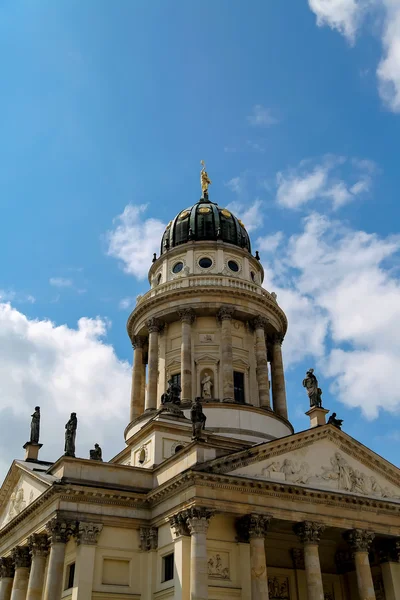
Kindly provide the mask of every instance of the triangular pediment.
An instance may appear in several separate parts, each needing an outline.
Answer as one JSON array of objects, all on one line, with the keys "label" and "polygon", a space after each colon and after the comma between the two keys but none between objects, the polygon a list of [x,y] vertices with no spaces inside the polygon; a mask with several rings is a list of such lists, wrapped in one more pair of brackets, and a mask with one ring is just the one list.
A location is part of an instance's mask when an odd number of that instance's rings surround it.
[{"label": "triangular pediment", "polygon": [[54,477],[33,472],[29,468],[25,469],[21,463],[14,462],[6,478],[0,491],[0,529],[10,522],[49,488]]},{"label": "triangular pediment", "polygon": [[211,469],[231,475],[286,484],[294,484],[314,489],[329,490],[338,492],[400,501],[400,470],[395,467],[342,432],[332,433],[332,427],[325,427],[317,433],[303,432],[282,440],[276,440],[253,449],[249,452],[230,457],[218,465],[216,460]]}]

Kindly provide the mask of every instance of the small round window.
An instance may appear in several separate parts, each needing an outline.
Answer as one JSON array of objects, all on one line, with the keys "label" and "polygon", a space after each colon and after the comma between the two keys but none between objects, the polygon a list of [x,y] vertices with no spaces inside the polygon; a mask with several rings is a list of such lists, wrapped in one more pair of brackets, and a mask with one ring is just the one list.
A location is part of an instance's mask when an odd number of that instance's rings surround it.
[{"label": "small round window", "polygon": [[239,270],[239,266],[237,262],[233,260],[229,260],[228,262],[228,266],[230,270],[234,272],[238,272]]},{"label": "small round window", "polygon": [[199,260],[199,266],[202,268],[207,269],[211,267],[212,265],[213,264],[211,259],[207,257],[204,257]]},{"label": "small round window", "polygon": [[181,262],[178,262],[174,265],[172,270],[174,274],[180,273],[182,271],[184,264],[183,266],[183,262],[179,261]]}]

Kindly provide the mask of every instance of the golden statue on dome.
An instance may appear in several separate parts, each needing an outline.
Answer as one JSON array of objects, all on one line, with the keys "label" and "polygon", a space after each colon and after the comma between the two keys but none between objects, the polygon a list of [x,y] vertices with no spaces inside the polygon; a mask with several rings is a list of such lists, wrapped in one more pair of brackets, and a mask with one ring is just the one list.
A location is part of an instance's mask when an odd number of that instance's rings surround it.
[{"label": "golden statue on dome", "polygon": [[207,199],[208,197],[208,188],[211,183],[212,185],[212,183],[208,176],[207,172],[205,168],[205,164],[204,160],[201,160],[200,163],[202,167],[200,175],[201,186],[203,194],[203,198]]}]

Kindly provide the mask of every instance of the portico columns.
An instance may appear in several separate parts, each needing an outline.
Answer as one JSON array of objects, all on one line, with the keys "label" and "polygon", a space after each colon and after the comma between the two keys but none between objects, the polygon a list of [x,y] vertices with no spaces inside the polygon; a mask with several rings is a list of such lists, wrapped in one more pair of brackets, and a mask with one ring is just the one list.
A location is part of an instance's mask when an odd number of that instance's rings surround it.
[{"label": "portico columns", "polygon": [[381,555],[381,568],[386,600],[400,600],[400,540],[396,540],[390,543],[386,550]]},{"label": "portico columns", "polygon": [[271,409],[270,396],[270,388],[268,368],[267,351],[265,336],[265,330],[268,320],[258,315],[252,322],[255,331],[256,345],[255,343],[256,363],[256,371],[259,394],[260,405],[261,407],[269,410]]},{"label": "portico columns", "polygon": [[11,557],[2,557],[0,560],[0,600],[10,600],[13,583],[14,573],[14,565],[13,561]]},{"label": "portico columns", "polygon": [[225,306],[227,307],[221,307],[216,317],[221,321],[221,363],[223,383],[223,401],[234,402],[234,389],[233,366],[232,332],[232,318],[234,311],[233,307]]},{"label": "portico columns", "polygon": [[324,600],[324,595],[322,577],[320,565],[318,544],[325,527],[318,523],[306,521],[295,525],[294,530],[304,545],[304,558],[306,577],[308,596],[308,600]]},{"label": "portico columns", "polygon": [[160,320],[156,318],[151,318],[146,322],[149,333],[149,345],[148,368],[148,386],[145,410],[156,410],[157,406],[158,373],[159,347],[159,333],[162,327]]},{"label": "portico columns", "polygon": [[237,524],[238,538],[241,540],[248,540],[250,544],[251,591],[251,600],[269,600],[268,585],[268,579],[265,549],[265,538],[271,517],[268,515],[250,514],[238,519]]},{"label": "portico columns", "polygon": [[18,546],[12,550],[12,557],[14,561],[15,569],[15,573],[11,595],[11,600],[26,600],[29,575],[29,569],[31,561],[30,557],[29,548],[24,546]]},{"label": "portico columns", "polygon": [[186,521],[191,537],[191,571],[190,594],[190,600],[208,600],[208,573],[207,550],[207,543],[206,539],[209,522],[212,512],[202,507],[192,507],[186,512]]},{"label": "portico columns", "polygon": [[272,341],[272,353],[271,370],[272,386],[273,406],[274,412],[287,419],[288,417],[286,395],[285,380],[281,347],[283,340],[283,335],[279,333],[276,333]]},{"label": "portico columns", "polygon": [[360,599],[365,600],[376,600],[368,553],[372,542],[375,536],[374,533],[366,530],[359,529],[355,529],[347,532],[346,531],[345,538],[351,547],[354,553],[354,559],[356,570],[358,589]]},{"label": "portico columns", "polygon": [[134,354],[132,378],[131,402],[130,411],[130,421],[134,420],[144,412],[144,403],[142,407],[142,390],[143,360],[143,352],[144,338],[138,336],[134,336],[132,343],[134,350]]},{"label": "portico columns", "polygon": [[181,386],[182,390],[181,395],[181,400],[184,401],[193,400],[192,393],[192,325],[195,319],[195,311],[191,308],[186,308],[178,312],[182,324],[181,345]]},{"label": "portico columns", "polygon": [[29,537],[28,542],[32,559],[26,600],[41,600],[43,591],[46,562],[49,551],[49,544],[47,534],[34,534]]},{"label": "portico columns", "polygon": [[73,600],[86,600],[92,598],[92,593],[94,574],[96,546],[99,536],[103,528],[102,524],[97,523],[79,522],[78,528],[75,534],[77,545],[76,570],[75,569],[74,583]]},{"label": "portico columns", "polygon": [[51,546],[45,588],[43,600],[60,600],[62,592],[64,563],[65,559],[66,544],[73,530],[72,524],[55,517],[46,526],[46,530],[49,535]]}]

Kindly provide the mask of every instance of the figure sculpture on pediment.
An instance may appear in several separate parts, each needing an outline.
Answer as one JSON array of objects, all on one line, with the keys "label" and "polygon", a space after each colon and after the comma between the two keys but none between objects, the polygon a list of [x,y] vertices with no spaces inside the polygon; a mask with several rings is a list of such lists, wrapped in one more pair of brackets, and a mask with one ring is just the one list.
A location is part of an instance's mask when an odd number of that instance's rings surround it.
[{"label": "figure sculpture on pediment", "polygon": [[204,377],[201,382],[202,388],[202,398],[205,400],[210,400],[212,397],[212,387],[213,385],[211,377],[209,373],[205,371],[204,376]]},{"label": "figure sculpture on pediment", "polygon": [[336,418],[336,414],[335,412],[329,417],[328,422],[328,424],[331,424],[340,430],[341,430],[342,424],[343,424],[343,420],[342,419],[338,419]]},{"label": "figure sculpture on pediment", "polygon": [[65,426],[65,449],[64,447],[65,456],[75,457],[75,445],[77,425],[77,420],[76,413],[71,413],[70,419]]},{"label": "figure sculpture on pediment", "polygon": [[30,416],[32,416],[31,426],[30,441],[31,444],[37,444],[39,443],[40,431],[40,407],[36,405],[34,413]]},{"label": "figure sculpture on pediment", "polygon": [[94,446],[94,449],[90,450],[90,458],[91,460],[95,460],[101,462],[102,462],[102,450],[100,446],[96,443]]},{"label": "figure sculpture on pediment", "polygon": [[318,386],[318,381],[314,373],[314,369],[309,369],[306,374],[306,378],[303,381],[303,387],[306,388],[310,403],[310,407],[322,407],[322,390]]}]

